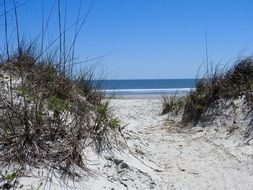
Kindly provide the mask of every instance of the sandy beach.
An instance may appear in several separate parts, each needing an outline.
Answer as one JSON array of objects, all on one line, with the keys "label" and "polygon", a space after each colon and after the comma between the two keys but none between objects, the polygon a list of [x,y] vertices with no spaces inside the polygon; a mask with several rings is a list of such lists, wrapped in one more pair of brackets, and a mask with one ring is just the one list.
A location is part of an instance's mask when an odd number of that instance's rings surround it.
[{"label": "sandy beach", "polygon": [[88,157],[86,165],[90,170],[90,175],[78,182],[67,181],[61,182],[54,178],[50,183],[44,184],[47,171],[42,170],[34,171],[36,177],[32,176],[23,177],[19,179],[20,189],[50,189],[54,190],[67,189],[84,190],[82,189],[97,190],[147,190],[151,189],[160,190],[197,190],[209,189],[212,190],[249,190],[253,189],[253,141],[245,141],[243,134],[243,126],[230,130],[226,127],[218,126],[215,122],[212,126],[206,127],[191,127],[182,128],[177,124],[178,116],[161,115],[162,105],[161,100],[157,97],[149,98],[145,97],[139,98],[135,97],[130,99],[125,98],[115,99],[111,99],[110,106],[112,111],[120,120],[122,126],[125,126],[124,131],[125,140],[122,139],[122,143],[115,146],[118,150],[114,149],[113,152],[103,152],[99,157],[92,148],[86,149],[84,153]]},{"label": "sandy beach", "polygon": [[112,0],[102,1],[90,0],[86,1],[50,0],[1,0],[1,9],[0,38],[1,42],[0,59],[0,190],[167,190],[253,190],[253,24],[253,0],[235,1],[224,1],[212,0],[202,1],[136,0],[120,1]]},{"label": "sandy beach", "polygon": [[177,127],[173,126],[173,120],[168,120],[168,115],[160,116],[161,108],[161,101],[157,98],[140,98],[128,99],[112,99],[111,106],[117,116],[121,120],[123,125],[127,125],[125,129],[128,148],[119,152],[115,152],[115,158],[109,155],[105,155],[105,159],[101,159],[97,160],[97,165],[93,167],[99,174],[84,186],[89,189],[95,190],[104,189],[116,190],[120,189],[155,189],[159,190],[176,189],[239,189],[248,190],[253,189],[253,146],[245,143],[241,133],[237,130],[229,134],[225,128],[214,127],[204,128],[197,127],[181,129]]}]

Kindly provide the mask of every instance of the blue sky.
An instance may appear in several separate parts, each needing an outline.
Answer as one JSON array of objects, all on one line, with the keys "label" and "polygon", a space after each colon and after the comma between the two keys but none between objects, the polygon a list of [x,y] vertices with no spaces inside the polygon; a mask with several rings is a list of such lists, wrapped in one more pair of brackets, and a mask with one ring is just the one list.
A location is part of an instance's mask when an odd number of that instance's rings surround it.
[{"label": "blue sky", "polygon": [[[182,78],[194,78],[200,65],[204,63],[205,57],[205,30],[207,29],[209,59],[216,63],[220,62],[224,64],[231,63],[239,56],[252,55],[253,49],[253,0],[206,0],[96,0],[87,20],[78,37],[76,48],[76,55],[80,60],[84,60],[103,55],[107,55],[102,59],[96,60],[98,63],[97,73],[106,72],[106,77],[115,79]],[[19,4],[26,3],[18,9],[20,21],[20,30],[24,38],[29,40],[40,36],[41,28],[41,10],[42,0],[17,0]],[[66,26],[71,25],[74,21],[77,15],[80,0],[61,0],[62,13],[66,2],[67,21]],[[57,21],[56,8],[55,6],[49,25],[45,41],[53,40],[57,35]],[[92,0],[81,0],[81,14],[85,15],[92,3]],[[44,0],[45,17],[48,15],[55,0]],[[4,23],[3,16],[1,16],[0,26],[1,34],[1,44],[4,28],[2,25]],[[10,22],[14,23],[13,12],[8,13]],[[73,30],[70,29],[67,40],[70,41]],[[10,9],[12,0],[5,0]],[[0,11],[3,12],[3,7],[0,3]],[[13,33],[12,40],[16,37]],[[13,31],[10,24],[10,31]]]}]

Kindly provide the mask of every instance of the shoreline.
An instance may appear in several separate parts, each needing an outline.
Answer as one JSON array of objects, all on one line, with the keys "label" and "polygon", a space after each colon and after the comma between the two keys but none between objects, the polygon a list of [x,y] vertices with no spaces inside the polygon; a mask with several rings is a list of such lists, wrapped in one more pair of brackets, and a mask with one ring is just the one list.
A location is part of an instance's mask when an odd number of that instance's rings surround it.
[{"label": "shoreline", "polygon": [[[111,98],[117,100],[117,99],[122,100],[135,100],[135,99],[139,100],[154,99],[160,99],[163,97],[159,95],[124,95],[122,96],[118,96]],[[106,97],[106,99],[110,99],[110,97]]]},{"label": "shoreline", "polygon": [[176,95],[178,97],[188,96],[187,95],[187,93],[183,93],[185,94],[162,94],[156,95],[152,94],[148,95],[150,94],[142,95],[121,95],[109,96],[107,94],[105,99],[162,99],[163,95],[164,96],[172,97]]}]

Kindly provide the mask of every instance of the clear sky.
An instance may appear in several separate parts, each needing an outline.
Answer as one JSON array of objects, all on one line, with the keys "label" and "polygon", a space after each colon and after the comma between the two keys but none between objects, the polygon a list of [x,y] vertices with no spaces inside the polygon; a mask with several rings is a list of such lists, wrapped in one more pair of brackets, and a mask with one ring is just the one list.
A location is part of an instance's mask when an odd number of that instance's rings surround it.
[{"label": "clear sky", "polygon": [[[78,37],[76,48],[76,54],[80,60],[84,60],[104,55],[103,59],[99,59],[98,70],[102,69],[106,71],[107,78],[120,79],[190,78],[194,78],[200,65],[205,62],[205,31],[207,28],[208,50],[209,59],[215,63],[220,62],[224,64],[231,63],[239,56],[252,55],[253,49],[253,0],[96,0],[92,9]],[[20,6],[18,9],[20,24],[20,31],[25,39],[33,39],[40,36],[41,28],[42,0],[16,0]],[[60,0],[63,13],[66,2],[66,10],[67,16],[66,25],[69,26],[75,21],[80,5],[80,0]],[[56,38],[58,29],[57,20],[57,4],[53,10],[52,17],[50,20],[46,37],[46,42]],[[92,0],[81,0],[81,16],[85,15],[92,3]],[[45,20],[49,13],[55,0],[44,0],[44,10]],[[4,17],[1,15],[0,19],[1,41],[4,34]],[[8,13],[10,24],[14,24],[14,20],[13,10]],[[7,8],[11,9],[11,4],[12,0],[6,0],[7,4]],[[9,29],[12,35],[13,42],[15,34],[10,25]],[[3,14],[3,0],[1,0],[0,9]],[[67,40],[71,40],[71,29]]]}]

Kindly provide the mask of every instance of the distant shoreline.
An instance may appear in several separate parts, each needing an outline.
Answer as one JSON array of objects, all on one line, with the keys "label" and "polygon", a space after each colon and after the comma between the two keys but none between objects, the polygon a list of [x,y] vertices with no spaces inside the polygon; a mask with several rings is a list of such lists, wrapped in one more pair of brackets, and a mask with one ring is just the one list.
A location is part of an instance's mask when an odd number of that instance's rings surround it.
[{"label": "distant shoreline", "polygon": [[[157,94],[159,95],[122,95],[108,96],[107,94],[106,99],[122,99],[129,100],[127,99],[131,100],[138,99],[142,100],[149,99],[162,99],[162,96],[164,95],[161,95]],[[186,94],[179,94],[176,96],[186,96]],[[173,96],[173,94],[169,95],[166,96]]]},{"label": "distant shoreline", "polygon": [[142,98],[143,97],[160,97],[164,95],[171,96],[177,95],[178,96],[183,96],[187,94],[191,91],[195,89],[196,88],[170,88],[162,89],[156,88],[158,89],[117,89],[113,90],[113,89],[104,90],[100,90],[100,91],[105,93],[105,95],[110,97],[111,96],[127,97],[127,98],[138,97]]},{"label": "distant shoreline", "polygon": [[[156,95],[145,95],[141,96],[135,95],[124,95],[122,96],[116,96],[111,99],[117,99],[121,100],[120,99],[124,100],[122,99],[127,100],[131,100],[138,99],[136,100],[140,99],[138,100],[153,99],[160,99],[163,97],[159,95],[154,96]],[[111,97],[107,96],[108,99],[110,99],[110,98]]]},{"label": "distant shoreline", "polygon": [[132,79],[130,80],[93,80],[92,83],[94,86],[104,90],[107,92],[120,92],[119,95],[123,94],[124,93],[125,95],[138,93],[138,95],[141,94],[155,94],[159,93],[160,94],[165,93],[169,93],[177,91],[189,91],[189,89],[191,89],[195,88],[196,80],[197,79],[144,79],[140,79],[138,80]]}]

